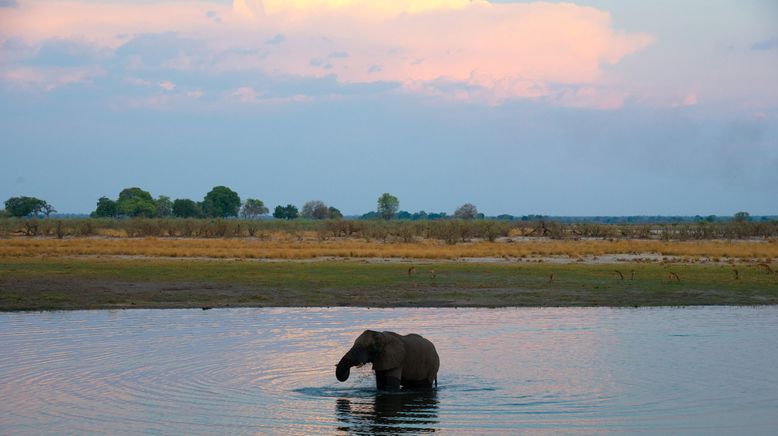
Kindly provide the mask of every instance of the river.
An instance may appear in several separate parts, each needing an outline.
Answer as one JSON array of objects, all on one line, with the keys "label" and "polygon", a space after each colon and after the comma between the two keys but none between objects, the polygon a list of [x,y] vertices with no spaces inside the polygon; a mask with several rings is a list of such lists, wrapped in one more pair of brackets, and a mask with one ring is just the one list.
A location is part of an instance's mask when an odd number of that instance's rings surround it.
[{"label": "river", "polygon": [[[173,434],[256,433],[297,434],[374,433],[543,434],[573,433],[776,434],[778,422],[778,307],[698,307],[627,309],[588,308],[446,309],[271,308],[255,309],[87,311],[0,314],[0,434],[83,433],[129,434],[142,432]],[[425,393],[377,394],[369,365],[354,370],[346,383],[336,381],[334,365],[364,329],[416,332],[434,341],[441,359],[438,390]]]}]

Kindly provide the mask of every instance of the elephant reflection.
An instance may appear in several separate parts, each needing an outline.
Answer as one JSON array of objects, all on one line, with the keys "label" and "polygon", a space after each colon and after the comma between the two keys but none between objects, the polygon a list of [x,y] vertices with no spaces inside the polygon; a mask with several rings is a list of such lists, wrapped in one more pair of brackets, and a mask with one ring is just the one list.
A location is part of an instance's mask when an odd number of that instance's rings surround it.
[{"label": "elephant reflection", "polygon": [[408,392],[396,394],[378,394],[374,397],[354,399],[341,398],[336,400],[336,415],[340,424],[337,430],[357,434],[389,434],[435,432],[438,421],[438,400],[436,391]]}]

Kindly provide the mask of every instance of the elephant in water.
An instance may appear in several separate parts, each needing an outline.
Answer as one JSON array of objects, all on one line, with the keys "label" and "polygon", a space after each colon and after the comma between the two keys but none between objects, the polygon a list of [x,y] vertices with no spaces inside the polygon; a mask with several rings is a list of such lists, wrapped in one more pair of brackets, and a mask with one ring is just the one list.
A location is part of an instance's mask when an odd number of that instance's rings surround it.
[{"label": "elephant in water", "polygon": [[377,389],[385,391],[396,391],[402,387],[408,389],[418,388],[427,389],[437,386],[437,374],[439,367],[439,357],[433,343],[417,334],[410,334],[402,336],[392,332],[378,332],[366,330],[355,341],[353,346],[342,358],[337,365],[336,376],[339,381],[343,382],[348,379],[351,367],[360,366],[368,362],[372,363],[375,373]]}]

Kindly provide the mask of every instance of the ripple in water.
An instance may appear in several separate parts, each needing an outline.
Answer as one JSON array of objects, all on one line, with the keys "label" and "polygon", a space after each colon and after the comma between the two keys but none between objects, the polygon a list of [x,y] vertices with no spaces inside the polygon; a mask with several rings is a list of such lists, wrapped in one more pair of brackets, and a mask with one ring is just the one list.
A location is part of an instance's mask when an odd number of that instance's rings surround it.
[{"label": "ripple in water", "polygon": [[[459,433],[655,432],[771,434],[778,426],[778,346],[778,308],[706,308],[658,309],[383,309],[279,309],[98,311],[0,314],[0,433],[309,433],[395,434],[436,432]],[[369,367],[354,369],[348,383],[337,383],[333,366],[363,329],[420,333],[434,341],[441,357],[440,387],[432,392],[377,394]]]}]

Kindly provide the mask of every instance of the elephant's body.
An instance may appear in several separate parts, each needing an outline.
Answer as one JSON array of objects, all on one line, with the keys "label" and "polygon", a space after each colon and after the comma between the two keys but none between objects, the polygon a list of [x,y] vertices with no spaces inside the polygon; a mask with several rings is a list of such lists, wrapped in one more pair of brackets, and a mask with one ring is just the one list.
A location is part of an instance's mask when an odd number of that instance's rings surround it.
[{"label": "elephant's body", "polygon": [[343,357],[338,364],[336,374],[340,381],[344,381],[349,377],[349,367],[371,362],[376,375],[376,385],[379,390],[396,390],[400,388],[432,388],[433,384],[437,385],[437,373],[440,365],[439,357],[433,344],[428,340],[416,334],[411,334],[403,336],[392,332],[376,332],[368,330],[358,337],[353,346]]}]

